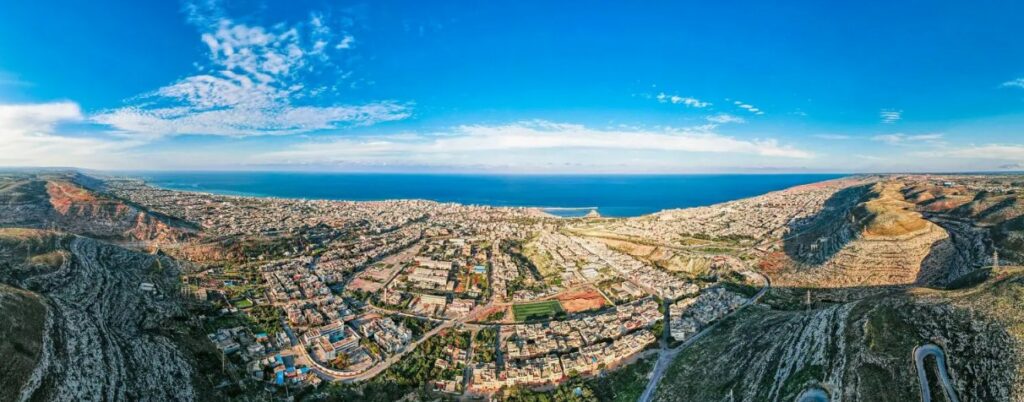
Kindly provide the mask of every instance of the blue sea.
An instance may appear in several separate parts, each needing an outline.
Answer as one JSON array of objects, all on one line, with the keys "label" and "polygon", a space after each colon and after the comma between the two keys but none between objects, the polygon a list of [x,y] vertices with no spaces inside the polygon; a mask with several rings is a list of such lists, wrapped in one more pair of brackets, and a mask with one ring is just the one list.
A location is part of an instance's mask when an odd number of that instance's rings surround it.
[{"label": "blue sea", "polygon": [[161,188],[222,194],[314,199],[351,200],[420,199],[481,205],[538,207],[558,216],[581,216],[595,208],[602,216],[621,217],[639,216],[666,209],[701,206],[753,196],[798,185],[842,177],[835,174],[807,174],[647,175],[482,175],[458,174],[313,173],[276,172],[147,172],[133,175]]}]

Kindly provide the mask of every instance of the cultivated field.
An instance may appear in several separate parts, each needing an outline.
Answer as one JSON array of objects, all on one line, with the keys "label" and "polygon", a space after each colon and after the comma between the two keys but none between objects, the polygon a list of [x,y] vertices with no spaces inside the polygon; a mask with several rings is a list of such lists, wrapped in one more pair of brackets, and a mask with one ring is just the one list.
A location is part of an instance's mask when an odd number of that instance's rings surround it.
[{"label": "cultivated field", "polygon": [[539,319],[551,317],[559,313],[564,311],[558,301],[552,300],[544,301],[514,305],[512,309],[517,321],[525,321],[531,319]]}]

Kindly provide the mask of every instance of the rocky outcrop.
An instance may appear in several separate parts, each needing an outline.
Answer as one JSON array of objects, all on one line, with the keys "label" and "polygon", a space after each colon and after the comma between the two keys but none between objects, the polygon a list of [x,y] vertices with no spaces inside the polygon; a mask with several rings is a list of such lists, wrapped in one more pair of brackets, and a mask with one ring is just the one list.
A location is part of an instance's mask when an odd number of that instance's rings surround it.
[{"label": "rocky outcrop", "polygon": [[[927,343],[939,345],[946,353],[953,384],[960,400],[1023,401],[1024,393],[1018,382],[1021,374],[1020,337],[1013,334],[1011,329],[1024,323],[1019,313],[1003,318],[994,317],[985,312],[1016,297],[987,290],[974,292],[934,293],[925,297],[893,295],[799,311],[779,311],[760,306],[744,310],[722,322],[706,336],[680,354],[657,390],[655,401],[739,401],[794,400],[805,388],[816,387],[826,390],[833,400],[852,401],[920,401],[920,390],[912,356],[915,347]],[[1024,288],[1019,284],[1005,284],[1013,294]]]},{"label": "rocky outcrop", "polygon": [[791,240],[792,246],[788,247],[795,262],[791,269],[781,271],[772,278],[778,286],[838,288],[926,283],[933,278],[944,277],[945,262],[953,250],[949,234],[941,227],[929,221],[913,209],[915,205],[907,201],[902,193],[903,183],[889,181],[873,184],[856,205],[849,208],[845,219],[826,219],[820,223],[825,229],[813,228]]},{"label": "rocky outcrop", "polygon": [[[195,376],[193,363],[175,342],[161,331],[173,317],[183,316],[185,312],[177,300],[177,270],[173,261],[167,258],[139,253],[83,237],[46,234],[35,238],[33,247],[28,247],[10,235],[0,242],[0,255],[6,264],[0,266],[0,279],[38,295],[47,307],[42,353],[29,378],[20,391],[20,400],[47,401],[92,400],[125,401],[189,401],[197,398],[193,383]],[[65,258],[40,261],[34,258],[39,252],[63,254]],[[142,282],[153,283],[158,290],[150,293],[139,288]]]},{"label": "rocky outcrop", "polygon": [[0,175],[0,227],[23,227],[60,230],[102,239],[131,241],[162,242],[181,241],[197,234],[197,227],[187,222],[151,211],[141,206],[91,190],[78,184],[79,180],[88,182],[99,188],[92,180],[85,180],[79,175]]}]

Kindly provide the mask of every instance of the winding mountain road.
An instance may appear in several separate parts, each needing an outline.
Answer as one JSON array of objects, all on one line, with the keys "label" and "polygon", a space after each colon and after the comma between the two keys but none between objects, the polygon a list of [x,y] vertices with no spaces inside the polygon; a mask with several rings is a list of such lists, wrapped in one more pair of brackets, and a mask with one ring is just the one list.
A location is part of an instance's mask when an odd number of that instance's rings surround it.
[{"label": "winding mountain road", "polygon": [[932,402],[931,391],[927,377],[927,372],[925,366],[925,358],[929,356],[934,356],[936,360],[936,364],[938,368],[938,377],[942,383],[942,387],[949,401],[954,402],[959,402],[956,392],[951,383],[951,379],[947,370],[947,361],[944,352],[939,346],[932,344],[925,344],[914,349],[914,357],[920,384],[923,402]]}]

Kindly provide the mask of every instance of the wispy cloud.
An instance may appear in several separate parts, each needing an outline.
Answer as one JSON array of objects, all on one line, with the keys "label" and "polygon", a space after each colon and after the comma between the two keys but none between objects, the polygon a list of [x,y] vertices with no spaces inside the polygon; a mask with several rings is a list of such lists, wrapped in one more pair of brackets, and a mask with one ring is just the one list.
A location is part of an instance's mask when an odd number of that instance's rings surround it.
[{"label": "wispy cloud", "polygon": [[888,124],[894,123],[902,119],[902,111],[900,110],[886,109],[882,109],[880,112],[881,123]]},{"label": "wispy cloud", "polygon": [[878,135],[871,138],[872,140],[892,145],[898,145],[928,143],[934,144],[941,140],[943,136],[942,134],[929,134],[909,135],[901,133]]},{"label": "wispy cloud", "polygon": [[725,113],[721,113],[705,117],[707,121],[718,124],[737,123],[745,123],[746,120],[740,117],[732,115]]},{"label": "wispy cloud", "polygon": [[312,15],[307,22],[290,25],[277,24],[268,28],[237,22],[224,16],[216,7],[204,14],[199,7],[193,7],[189,19],[202,30],[201,39],[208,49],[209,58],[199,69],[198,73],[130,100],[131,106],[105,111],[92,117],[93,121],[111,126],[123,132],[153,137],[170,135],[193,134],[236,136],[293,134],[335,128],[341,125],[365,125],[407,118],[410,113],[406,104],[388,101],[352,105],[332,104],[324,95],[331,87],[311,85],[320,74],[333,74],[335,79],[345,76],[330,60],[352,46],[354,39],[349,33],[333,32],[320,15]]},{"label": "wispy cloud", "polygon": [[838,134],[816,134],[812,136],[819,139],[832,140],[848,140],[852,138],[848,135]]},{"label": "wispy cloud", "polygon": [[1008,81],[1007,81],[1001,84],[1002,87],[1009,87],[1024,88],[1024,78],[1018,78]]},{"label": "wispy cloud", "polygon": [[549,162],[571,160],[572,152],[609,151],[618,153],[632,151],[666,153],[706,153],[752,155],[767,157],[804,159],[813,157],[812,153],[779,143],[773,139],[744,140],[707,131],[703,128],[668,128],[652,130],[622,128],[610,129],[597,129],[575,124],[567,124],[544,121],[531,121],[502,125],[467,125],[455,127],[451,132],[428,134],[409,134],[397,136],[350,138],[340,138],[332,141],[299,144],[290,149],[261,155],[259,159],[289,163],[367,163],[412,165],[445,163],[456,164],[468,161],[486,164],[488,159],[481,156],[497,153],[505,157],[502,163],[530,164],[544,158],[545,151],[556,151]]},{"label": "wispy cloud", "polygon": [[733,102],[736,106],[749,112],[758,115],[764,115],[764,112],[760,109],[750,104],[742,102],[737,100]]},{"label": "wispy cloud", "polygon": [[688,107],[703,108],[711,106],[711,102],[707,102],[691,97],[683,97],[676,95],[668,95],[662,92],[655,97],[659,103],[683,104]]},{"label": "wispy cloud", "polygon": [[937,154],[946,157],[997,160],[1024,161],[1024,145],[1016,144],[986,144],[966,146],[937,152]]},{"label": "wispy cloud", "polygon": [[116,158],[119,152],[140,143],[132,140],[78,135],[58,134],[58,126],[64,124],[73,124],[82,122],[84,117],[79,106],[71,101],[39,104],[0,104],[0,166],[53,166],[106,167],[105,161]]}]

